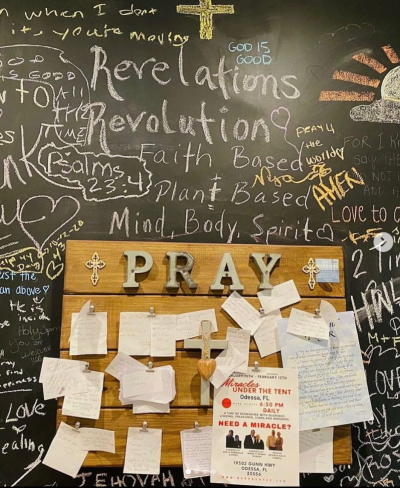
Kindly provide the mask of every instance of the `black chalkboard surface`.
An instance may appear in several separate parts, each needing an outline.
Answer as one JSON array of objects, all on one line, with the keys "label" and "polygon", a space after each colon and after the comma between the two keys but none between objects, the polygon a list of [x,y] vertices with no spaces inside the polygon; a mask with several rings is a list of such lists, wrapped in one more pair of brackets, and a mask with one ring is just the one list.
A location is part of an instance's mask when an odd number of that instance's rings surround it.
[{"label": "black chalkboard surface", "polygon": [[[0,429],[0,484],[4,486],[170,486],[206,484],[208,480],[182,481],[182,471],[165,469],[159,477],[124,476],[121,470],[84,470],[74,481],[40,464],[55,432],[56,401],[44,402],[38,379],[43,356],[58,356],[65,239],[95,239],[315,245],[344,245],[346,259],[348,308],[357,312],[357,324],[374,413],[374,421],[353,426],[353,465],[336,467],[333,476],[301,475],[301,485],[398,486],[398,357],[400,321],[398,307],[400,152],[400,40],[398,30],[399,2],[345,1],[235,0],[211,18],[212,29],[201,28],[203,16],[189,14],[174,1],[145,0],[81,1],[3,1],[0,5]],[[374,250],[373,236],[384,230],[395,241],[391,249]]]}]

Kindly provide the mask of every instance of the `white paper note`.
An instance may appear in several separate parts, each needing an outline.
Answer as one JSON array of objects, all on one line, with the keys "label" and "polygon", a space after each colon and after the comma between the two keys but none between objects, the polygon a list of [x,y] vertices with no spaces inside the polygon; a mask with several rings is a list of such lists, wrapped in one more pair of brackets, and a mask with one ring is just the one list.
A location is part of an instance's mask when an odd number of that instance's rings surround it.
[{"label": "white paper note", "polygon": [[331,327],[329,341],[302,337],[295,335],[287,334],[287,319],[278,320],[278,329],[284,368],[298,369],[299,379],[300,413],[300,431],[372,420],[373,415],[354,317],[352,312],[338,313],[339,322],[337,327]]},{"label": "white paper note", "polygon": [[78,440],[79,444],[79,449],[86,451],[102,451],[111,453],[115,454],[115,432],[108,430],[93,428],[83,428],[83,427],[79,429],[80,431],[80,435]]},{"label": "white paper note", "polygon": [[334,306],[327,301],[325,300],[321,300],[320,305],[320,311],[323,318],[329,326],[335,327],[338,326],[338,321],[339,323],[337,312]]},{"label": "white paper note", "polygon": [[87,392],[86,374],[82,372],[80,368],[77,368],[58,371],[54,373],[46,375],[42,377],[43,391],[44,400],[54,399],[60,397],[70,394],[83,393]]},{"label": "white paper note", "polygon": [[261,358],[268,356],[281,350],[279,340],[278,330],[277,325],[277,321],[282,318],[280,311],[276,309],[276,311],[271,312],[265,316],[263,321],[258,329],[254,335],[254,338],[258,348]]},{"label": "white paper note", "polygon": [[80,433],[73,428],[62,422],[61,422],[58,430],[43,461],[43,464],[72,477],[75,478],[79,471],[87,455],[87,451],[79,450],[79,439]]},{"label": "white paper note", "polygon": [[222,305],[222,307],[241,328],[250,330],[252,336],[256,332],[262,321],[262,319],[259,312],[238,293],[235,291],[228,297]]},{"label": "white paper note", "polygon": [[216,359],[217,366],[215,371],[213,375],[211,376],[210,381],[214,386],[215,388],[219,388],[223,383],[236,369],[242,365],[243,361],[243,357],[235,347],[230,343],[228,343],[228,348],[221,353]]},{"label": "white paper note", "polygon": [[175,337],[176,333],[176,319],[175,315],[158,315],[154,318],[152,318],[151,333],[151,357],[175,357],[176,353],[176,341]]},{"label": "white paper note", "polygon": [[141,395],[161,392],[163,388],[162,373],[157,367],[153,372],[139,371],[132,373],[123,376],[121,382],[123,398],[127,398],[136,397]]},{"label": "white paper note", "polygon": [[67,394],[64,399],[62,410],[62,414],[65,415],[91,419],[99,419],[104,379],[104,373],[93,371],[88,372],[90,373],[84,373],[86,378],[87,388],[87,393]]},{"label": "white paper note", "polygon": [[322,317],[316,318],[315,315],[292,307],[289,319],[287,330],[288,333],[298,335],[304,337],[310,337],[325,340],[327,341],[329,337],[329,326]]},{"label": "white paper note", "polygon": [[[120,394],[120,400],[123,405],[127,405],[131,404],[136,401],[145,401],[158,403],[163,404],[171,402],[175,397],[176,393],[175,380],[175,372],[171,366],[162,366],[164,367],[154,368],[154,371],[161,373],[162,381],[162,390],[158,392],[147,392],[138,396],[132,397],[123,397],[123,388]],[[150,375],[155,373],[146,373]]]},{"label": "white paper note", "polygon": [[129,427],[128,432],[125,456],[125,460],[123,472],[125,473],[144,474],[155,475],[160,474],[161,448],[162,438],[162,429],[147,429],[147,432],[142,432],[141,428]]},{"label": "white paper note", "polygon": [[301,299],[299,295],[295,284],[293,280],[288,281],[283,283],[275,286],[272,290],[265,290],[257,293],[261,306],[266,314],[279,309],[286,307],[295,303],[299,302]]},{"label": "white paper note", "polygon": [[210,321],[212,325],[211,328],[211,332],[217,332],[218,330],[216,317],[214,309],[205,310],[192,312],[181,314],[176,315],[176,340],[183,340],[195,337],[201,334],[200,326],[201,328],[201,321],[206,320]]},{"label": "white paper note", "polygon": [[146,366],[141,363],[128,355],[122,352],[118,352],[118,353],[111,362],[105,370],[107,373],[121,381],[123,375],[137,371],[146,369]]},{"label": "white paper note", "polygon": [[232,327],[228,327],[227,332],[226,339],[239,351],[240,355],[244,357],[244,362],[234,370],[237,372],[247,373],[248,364],[249,360],[249,351],[250,341],[251,335],[249,330],[244,329],[240,329]]},{"label": "white paper note", "polygon": [[210,476],[211,472],[212,442],[212,426],[207,426],[205,427],[200,427],[197,431],[194,429],[185,430],[181,431],[181,445],[183,464],[183,470],[184,478],[187,479],[196,478],[204,476]]},{"label": "white paper note", "polygon": [[334,431],[333,427],[315,430],[309,430],[300,432],[300,473],[333,473],[333,435]]},{"label": "white paper note", "polygon": [[133,414],[159,413],[170,413],[170,403],[164,403],[166,404],[152,402],[142,401],[133,401],[132,406],[132,410]]},{"label": "white paper note", "polygon": [[86,362],[82,361],[66,359],[52,358],[48,357],[44,357],[43,360],[39,379],[39,383],[42,383],[43,376],[57,372],[69,369],[79,368],[83,371],[85,368]]},{"label": "white paper note", "polygon": [[140,355],[149,356],[151,352],[151,325],[152,319],[148,313],[136,312],[121,312],[120,317],[119,338],[118,351],[133,355]]},{"label": "white paper note", "polygon": [[70,348],[70,355],[104,354],[107,354],[107,312],[97,312],[93,314],[81,313],[72,313],[71,325]]}]

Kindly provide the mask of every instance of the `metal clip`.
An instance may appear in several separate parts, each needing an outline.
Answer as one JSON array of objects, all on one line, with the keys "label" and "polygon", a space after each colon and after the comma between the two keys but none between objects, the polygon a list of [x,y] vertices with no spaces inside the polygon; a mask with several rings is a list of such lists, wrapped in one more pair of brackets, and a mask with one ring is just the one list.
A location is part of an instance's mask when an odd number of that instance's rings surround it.
[{"label": "metal clip", "polygon": [[153,362],[149,361],[148,363],[148,367],[146,371],[147,372],[149,372],[154,373],[153,364]]},{"label": "metal clip", "polygon": [[195,432],[200,432],[199,424],[196,420],[194,423],[194,427],[196,428],[194,428]]},{"label": "metal clip", "polygon": [[315,309],[314,318],[318,318],[316,319],[322,318],[321,316],[320,309]]},{"label": "metal clip", "polygon": [[141,431],[139,432],[148,432],[147,426],[148,428],[148,424],[145,420],[143,423],[143,428],[139,430]]},{"label": "metal clip", "polygon": [[254,368],[251,370],[254,372],[260,372],[259,368],[259,364],[256,360],[254,363]]},{"label": "metal clip", "polygon": [[89,363],[85,363],[85,367],[83,371],[83,373],[91,373],[91,370],[89,368]]},{"label": "metal clip", "polygon": [[79,421],[78,420],[75,424],[74,428],[75,430],[76,431],[80,433],[80,427],[81,425]]},{"label": "metal clip", "polygon": [[259,310],[260,316],[263,317],[266,315],[264,308],[260,307]]},{"label": "metal clip", "polygon": [[156,317],[155,310],[155,308],[154,307],[150,307],[149,309],[149,313],[148,317],[154,317],[152,318]]},{"label": "metal clip", "polygon": [[89,311],[87,315],[94,315],[95,313],[95,307],[94,305],[90,305]]}]

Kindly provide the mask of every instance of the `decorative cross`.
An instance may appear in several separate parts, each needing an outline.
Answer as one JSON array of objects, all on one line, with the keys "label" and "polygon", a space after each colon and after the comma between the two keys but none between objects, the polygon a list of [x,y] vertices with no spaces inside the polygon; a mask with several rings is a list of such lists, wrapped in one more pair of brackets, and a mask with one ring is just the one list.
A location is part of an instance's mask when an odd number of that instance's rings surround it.
[{"label": "decorative cross", "polygon": [[305,273],[310,275],[309,277],[308,284],[310,289],[313,290],[315,286],[316,282],[314,275],[320,273],[320,269],[316,266],[313,258],[309,258],[308,264],[303,267],[302,270]]},{"label": "decorative cross", "polygon": [[96,286],[99,280],[98,271],[104,268],[106,265],[104,261],[100,260],[99,256],[97,252],[95,252],[90,260],[86,262],[86,266],[88,269],[92,269],[91,281],[94,287],[95,286]]},{"label": "decorative cross", "polygon": [[199,0],[199,5],[177,5],[177,12],[179,13],[193,15],[200,15],[200,39],[204,39],[208,40],[212,39],[213,21],[213,14],[234,14],[234,5],[212,5],[211,0]]},{"label": "decorative cross", "polygon": [[[184,348],[189,349],[201,349],[202,354],[201,356],[202,360],[204,356],[204,337],[211,333],[211,321],[203,321],[202,335],[202,339],[186,339],[184,342]],[[210,382],[205,380],[201,377],[201,405],[210,405]],[[212,340],[211,337],[208,340],[209,350],[216,349],[225,350],[228,346],[228,341],[224,340]]]}]

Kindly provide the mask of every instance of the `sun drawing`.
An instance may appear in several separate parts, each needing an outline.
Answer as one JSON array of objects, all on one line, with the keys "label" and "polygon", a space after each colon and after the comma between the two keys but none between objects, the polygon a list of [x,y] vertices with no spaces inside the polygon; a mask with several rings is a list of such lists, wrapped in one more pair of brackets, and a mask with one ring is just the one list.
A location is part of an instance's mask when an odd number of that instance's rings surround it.
[{"label": "sun drawing", "polygon": [[[319,100],[327,102],[341,101],[362,102],[372,102],[367,105],[360,105],[353,107],[350,111],[350,117],[355,121],[381,122],[384,123],[396,123],[400,124],[400,66],[396,66],[388,71],[388,68],[374,58],[370,57],[363,53],[358,53],[353,56],[354,60],[367,66],[380,75],[386,73],[383,79],[366,76],[347,71],[337,70],[332,74],[332,79],[344,81],[377,89],[380,84],[381,99],[373,101],[376,95],[376,91],[369,90],[363,91],[321,91]],[[400,58],[390,45],[386,45],[381,48],[391,64],[400,64]]]}]

